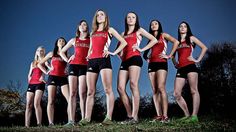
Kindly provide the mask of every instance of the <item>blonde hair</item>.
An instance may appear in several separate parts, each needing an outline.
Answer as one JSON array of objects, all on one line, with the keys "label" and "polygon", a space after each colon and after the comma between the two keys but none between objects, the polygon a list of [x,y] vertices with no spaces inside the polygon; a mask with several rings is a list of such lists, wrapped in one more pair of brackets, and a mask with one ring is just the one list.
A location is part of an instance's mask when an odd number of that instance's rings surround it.
[{"label": "blonde hair", "polygon": [[42,48],[44,52],[43,58],[45,55],[45,48],[42,46],[40,46],[36,49],[33,63],[34,68],[35,67],[36,67],[39,61],[39,56],[37,54],[37,50],[40,48]]},{"label": "blonde hair", "polygon": [[105,19],[103,31],[108,31],[109,27],[109,20],[108,16],[104,10],[98,9],[95,13],[94,18],[93,16],[92,26],[92,30],[91,34],[92,34],[97,31],[98,28],[97,15],[98,12],[101,11],[105,14]]}]

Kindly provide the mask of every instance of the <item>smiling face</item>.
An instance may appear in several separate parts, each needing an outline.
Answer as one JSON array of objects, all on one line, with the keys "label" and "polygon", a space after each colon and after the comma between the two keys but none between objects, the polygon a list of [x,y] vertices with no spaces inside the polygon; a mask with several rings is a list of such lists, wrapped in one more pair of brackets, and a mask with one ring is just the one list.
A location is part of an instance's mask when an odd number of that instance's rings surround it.
[{"label": "smiling face", "polygon": [[103,23],[104,23],[106,18],[106,14],[102,11],[98,11],[96,15],[97,23],[100,23],[98,24]]},{"label": "smiling face", "polygon": [[182,34],[186,34],[188,29],[187,30],[187,25],[185,23],[181,23],[179,27],[179,33]]},{"label": "smiling face", "polygon": [[158,31],[159,27],[159,23],[156,21],[152,21],[151,24],[151,30],[154,31]]},{"label": "smiling face", "polygon": [[127,24],[131,26],[135,25],[136,23],[136,18],[137,18],[135,14],[133,13],[128,13],[126,18],[127,20]]}]

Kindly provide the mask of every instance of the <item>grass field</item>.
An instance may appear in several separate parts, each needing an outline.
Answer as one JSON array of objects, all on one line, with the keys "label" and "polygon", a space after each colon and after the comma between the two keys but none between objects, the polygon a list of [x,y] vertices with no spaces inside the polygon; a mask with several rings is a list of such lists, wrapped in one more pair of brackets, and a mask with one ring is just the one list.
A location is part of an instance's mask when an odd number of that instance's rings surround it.
[{"label": "grass field", "polygon": [[18,126],[8,127],[0,127],[0,131],[9,132],[7,131],[37,132],[41,131],[45,132],[49,132],[58,131],[58,132],[81,131],[89,132],[91,131],[102,132],[106,131],[117,132],[124,132],[145,131],[159,131],[163,132],[168,131],[236,131],[236,121],[231,119],[232,120],[226,119],[222,120],[218,120],[209,118],[201,117],[199,123],[191,124],[192,123],[188,124],[181,123],[176,120],[176,118],[172,118],[170,122],[165,124],[161,123],[151,123],[150,120],[141,120],[138,124],[132,125],[123,125],[118,122],[115,122],[114,125],[104,126],[103,126],[98,123],[93,122],[90,124],[86,126],[76,126],[72,128],[64,128],[63,125],[57,125],[53,127],[45,127],[47,126],[39,127],[33,127],[27,128]]}]

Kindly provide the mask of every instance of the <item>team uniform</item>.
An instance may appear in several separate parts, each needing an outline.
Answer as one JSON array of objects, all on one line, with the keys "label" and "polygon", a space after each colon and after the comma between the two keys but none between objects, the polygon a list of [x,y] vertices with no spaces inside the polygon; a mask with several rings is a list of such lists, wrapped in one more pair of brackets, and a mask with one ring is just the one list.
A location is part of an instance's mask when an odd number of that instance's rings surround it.
[{"label": "team uniform", "polygon": [[139,46],[142,38],[141,37],[139,38],[137,34],[137,32],[136,32],[129,34],[125,36],[124,37],[124,38],[127,43],[126,47],[122,50],[120,57],[121,57],[122,61],[120,68],[120,70],[127,70],[128,72],[128,68],[131,66],[137,66],[142,67],[143,63],[142,59],[140,55],[140,52],[138,50],[134,50],[133,47],[134,46],[136,45]]},{"label": "team uniform", "polygon": [[68,81],[66,75],[66,62],[64,61],[63,60],[60,56],[53,56],[51,60],[51,64],[52,70],[50,71],[47,83],[47,85],[62,86],[68,84]]},{"label": "team uniform", "polygon": [[161,54],[165,54],[166,56],[167,48],[167,41],[163,38],[162,34],[161,34],[157,44],[156,44],[151,48],[151,52],[149,60],[148,70],[149,74],[151,72],[155,72],[162,69],[163,70],[169,71],[168,70],[168,66],[167,59],[161,58],[158,56]]},{"label": "team uniform", "polygon": [[183,41],[182,43],[181,41],[181,45],[180,43],[177,49],[178,57],[178,63],[179,61],[178,65],[179,69],[177,70],[176,77],[185,78],[187,78],[187,74],[191,72],[197,72],[198,74],[199,70],[196,66],[195,63],[196,62],[190,61],[187,59],[189,56],[192,56],[193,48],[193,44],[189,44],[189,45],[185,42],[187,41]]},{"label": "team uniform", "polygon": [[91,37],[92,44],[90,57],[89,58],[87,70],[89,72],[99,73],[100,71],[100,70],[108,68],[108,69],[112,69],[111,61],[110,60],[110,56],[106,57],[108,58],[103,57],[103,55],[104,51],[108,51],[108,49],[110,45],[111,40],[109,35],[108,31],[95,31]]},{"label": "team uniform", "polygon": [[43,72],[37,67],[36,67],[32,69],[31,80],[30,78],[28,87],[27,92],[31,92],[35,93],[36,90],[39,90],[44,91],[45,89],[45,83],[40,80],[40,79],[43,74]]},{"label": "team uniform", "polygon": [[71,60],[69,64],[70,64],[69,67],[69,75],[77,76],[77,77],[82,75],[86,75],[87,67],[87,65],[88,63],[86,59],[89,48],[90,43],[90,39],[88,38],[87,38],[84,40],[82,40],[77,37],[76,39],[75,37],[75,43],[73,44],[74,48],[74,56],[75,56],[73,60]]}]

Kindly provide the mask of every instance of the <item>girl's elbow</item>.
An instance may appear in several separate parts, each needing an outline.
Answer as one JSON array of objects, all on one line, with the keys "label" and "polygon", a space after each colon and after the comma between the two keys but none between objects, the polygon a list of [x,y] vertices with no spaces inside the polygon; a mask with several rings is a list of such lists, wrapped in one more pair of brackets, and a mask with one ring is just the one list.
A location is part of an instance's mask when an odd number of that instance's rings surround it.
[{"label": "girl's elbow", "polygon": [[126,40],[123,45],[126,46],[127,44]]},{"label": "girl's elbow", "polygon": [[159,42],[158,41],[155,37],[154,42],[155,44]]},{"label": "girl's elbow", "polygon": [[204,49],[202,50],[206,52],[208,49],[205,45],[203,48]]},{"label": "girl's elbow", "polygon": [[179,45],[181,43],[177,40],[175,41],[176,45]]},{"label": "girl's elbow", "polygon": [[63,56],[63,53],[65,52],[61,51],[59,53],[60,56]]},{"label": "girl's elbow", "polygon": [[[125,47],[127,44],[128,43],[124,40],[125,41],[119,41],[121,42],[120,45],[121,46]],[[118,45],[118,47],[119,47],[119,46]]]},{"label": "girl's elbow", "polygon": [[37,65],[37,67],[41,67],[41,63],[40,61]]}]

